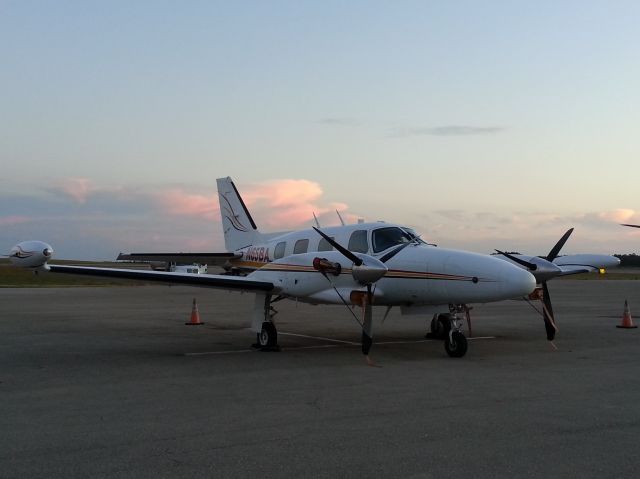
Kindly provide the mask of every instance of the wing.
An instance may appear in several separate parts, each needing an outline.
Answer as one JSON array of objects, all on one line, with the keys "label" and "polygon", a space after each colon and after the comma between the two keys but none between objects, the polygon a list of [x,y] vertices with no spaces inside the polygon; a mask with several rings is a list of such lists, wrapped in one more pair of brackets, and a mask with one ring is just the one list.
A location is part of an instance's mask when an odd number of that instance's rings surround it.
[{"label": "wing", "polygon": [[599,272],[603,273],[609,268],[613,268],[619,266],[620,260],[615,256],[600,254],[572,254],[559,257],[552,262],[562,270],[561,275],[579,274],[585,272]]},{"label": "wing", "polygon": [[195,263],[202,264],[223,266],[228,260],[240,258],[241,254],[226,252],[224,253],[120,253],[116,260],[121,261],[162,262],[170,263],[191,264]]},{"label": "wing", "polygon": [[593,267],[588,267],[584,265],[558,265],[561,271],[560,276],[564,276],[578,274],[591,272],[598,271],[598,269]]},{"label": "wing", "polygon": [[64,265],[48,265],[50,272],[69,274],[120,278],[185,285],[241,291],[260,291],[269,292],[275,289],[274,284],[268,281],[252,280],[245,277],[207,274],[198,274],[141,270],[106,268]]}]

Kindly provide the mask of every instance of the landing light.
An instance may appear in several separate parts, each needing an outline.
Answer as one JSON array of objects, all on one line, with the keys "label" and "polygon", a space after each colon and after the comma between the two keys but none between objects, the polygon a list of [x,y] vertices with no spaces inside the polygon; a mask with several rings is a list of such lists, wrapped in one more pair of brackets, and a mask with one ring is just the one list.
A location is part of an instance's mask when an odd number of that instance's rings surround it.
[{"label": "landing light", "polygon": [[600,274],[604,274],[606,273],[606,269],[604,268],[600,268],[599,271]]}]

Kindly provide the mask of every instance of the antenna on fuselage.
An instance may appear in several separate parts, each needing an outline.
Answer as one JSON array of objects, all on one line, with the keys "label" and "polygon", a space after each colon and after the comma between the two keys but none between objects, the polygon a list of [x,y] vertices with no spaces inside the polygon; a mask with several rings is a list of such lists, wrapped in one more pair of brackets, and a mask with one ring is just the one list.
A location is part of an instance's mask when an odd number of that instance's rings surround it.
[{"label": "antenna on fuselage", "polygon": [[321,228],[321,227],[317,218],[315,214],[315,212],[312,212],[315,223],[317,227],[317,228]]},{"label": "antenna on fuselage", "polygon": [[345,223],[342,217],[337,209],[336,208],[336,212],[338,216],[342,226],[345,226]]}]

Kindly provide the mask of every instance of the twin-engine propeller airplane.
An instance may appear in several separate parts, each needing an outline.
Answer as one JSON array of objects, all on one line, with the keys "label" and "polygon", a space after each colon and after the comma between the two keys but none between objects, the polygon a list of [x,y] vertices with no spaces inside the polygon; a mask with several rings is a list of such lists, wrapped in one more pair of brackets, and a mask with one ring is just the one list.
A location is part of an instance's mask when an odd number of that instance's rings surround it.
[{"label": "twin-engine propeller airplane", "polygon": [[255,297],[251,328],[257,335],[257,346],[267,350],[277,348],[277,330],[275,324],[273,303],[283,299],[292,299],[313,304],[344,304],[351,313],[350,304],[361,307],[362,315],[358,321],[362,329],[362,351],[367,358],[373,342],[372,306],[387,306],[387,312],[394,306],[400,307],[403,314],[427,314],[445,310],[452,313],[439,316],[446,321],[445,350],[451,357],[461,357],[466,353],[467,344],[457,312],[465,311],[468,303],[485,303],[526,296],[536,288],[536,280],[531,273],[509,262],[491,256],[431,246],[422,241],[412,229],[400,225],[378,222],[309,229],[268,236],[259,231],[231,178],[220,178],[217,182],[226,253],[145,253],[121,254],[119,260],[163,261],[169,263],[224,263],[227,274],[193,274],[176,272],[105,268],[49,264],[54,249],[42,241],[28,241],[18,244],[11,250],[10,259],[14,265],[32,269],[60,273],[127,278],[253,292]]},{"label": "twin-engine propeller airplane", "polygon": [[604,274],[608,268],[616,267],[620,264],[620,260],[614,256],[599,254],[577,254],[558,256],[561,250],[575,229],[568,229],[546,256],[533,256],[508,253],[496,249],[498,256],[522,267],[533,274],[539,286],[525,299],[542,300],[542,313],[548,340],[552,342],[558,329],[556,324],[547,282],[557,277],[590,272],[597,272]]}]

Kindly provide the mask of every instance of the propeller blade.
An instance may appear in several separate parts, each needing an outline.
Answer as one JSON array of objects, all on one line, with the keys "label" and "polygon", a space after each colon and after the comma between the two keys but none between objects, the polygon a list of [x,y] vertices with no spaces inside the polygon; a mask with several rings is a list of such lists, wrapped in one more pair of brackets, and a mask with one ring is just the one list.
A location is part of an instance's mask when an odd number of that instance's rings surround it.
[{"label": "propeller blade", "polygon": [[317,228],[313,226],[313,229],[317,232],[330,244],[338,251],[351,261],[357,266],[361,266],[363,263],[363,261],[351,252],[342,246],[330,237],[325,234]]},{"label": "propeller blade", "polygon": [[551,262],[557,257],[560,251],[574,230],[573,227],[566,232],[551,250],[547,256],[546,259]]},{"label": "propeller blade", "polygon": [[367,293],[362,305],[363,309],[363,318],[362,341],[362,351],[365,356],[368,356],[370,350],[373,343],[372,336],[373,336],[372,327],[372,307],[373,297],[371,285],[367,285]]},{"label": "propeller blade", "polygon": [[514,262],[523,266],[527,268],[531,271],[535,271],[538,267],[536,264],[529,262],[517,257],[505,252],[496,249],[495,251],[500,254],[506,257]]},{"label": "propeller blade", "polygon": [[557,328],[555,323],[553,310],[548,288],[546,281],[542,283],[543,293],[543,317],[548,340],[551,341],[554,339]]},{"label": "propeller blade", "polygon": [[387,253],[381,257],[379,258],[382,263],[385,263],[390,259],[396,255],[406,247],[410,245],[411,241],[406,243],[402,244]]},{"label": "propeller blade", "polygon": [[636,228],[640,228],[640,225],[628,224],[620,224],[623,226],[631,227]]}]

